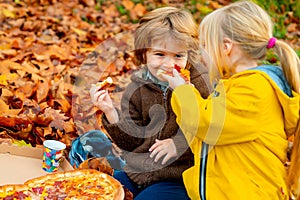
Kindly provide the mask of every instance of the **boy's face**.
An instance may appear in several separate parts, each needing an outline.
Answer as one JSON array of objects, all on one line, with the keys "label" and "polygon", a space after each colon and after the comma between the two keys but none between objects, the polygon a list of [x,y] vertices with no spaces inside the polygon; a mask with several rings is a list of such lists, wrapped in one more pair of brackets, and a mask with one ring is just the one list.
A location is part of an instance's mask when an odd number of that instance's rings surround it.
[{"label": "boy's face", "polygon": [[157,74],[158,69],[162,69],[165,71],[170,72],[171,72],[171,74],[175,64],[181,67],[181,68],[185,68],[187,63],[188,57],[188,50],[185,44],[179,43],[171,39],[166,39],[168,40],[154,42],[152,46],[146,53],[147,66],[152,75],[159,79],[161,81],[168,81],[164,79],[164,78]]}]

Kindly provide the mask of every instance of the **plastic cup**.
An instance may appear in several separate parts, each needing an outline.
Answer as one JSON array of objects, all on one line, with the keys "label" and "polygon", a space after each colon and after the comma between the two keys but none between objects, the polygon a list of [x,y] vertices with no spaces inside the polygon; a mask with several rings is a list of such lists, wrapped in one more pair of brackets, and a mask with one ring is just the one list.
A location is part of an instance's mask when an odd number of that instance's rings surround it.
[{"label": "plastic cup", "polygon": [[59,141],[55,140],[46,140],[43,142],[44,148],[43,157],[43,161],[42,166],[43,170],[47,171],[48,172],[54,172],[58,171],[59,167],[63,157],[63,152],[66,147],[67,146],[63,143]]}]

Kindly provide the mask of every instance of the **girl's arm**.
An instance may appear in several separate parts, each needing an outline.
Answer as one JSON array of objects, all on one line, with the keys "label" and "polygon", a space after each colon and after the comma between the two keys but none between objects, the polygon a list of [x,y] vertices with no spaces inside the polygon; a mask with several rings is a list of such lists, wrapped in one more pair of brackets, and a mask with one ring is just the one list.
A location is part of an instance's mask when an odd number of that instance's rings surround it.
[{"label": "girl's arm", "polygon": [[268,103],[265,99],[275,98],[273,89],[268,81],[260,75],[253,75],[236,78],[234,81],[220,81],[214,92],[206,100],[202,98],[198,91],[194,88],[187,85],[183,85],[175,88],[171,101],[172,107],[177,117],[177,121],[184,133],[188,141],[191,142],[195,136],[209,144],[216,145],[221,145],[255,140],[261,132],[262,128],[259,124],[264,116],[264,112],[263,108],[267,108]]}]

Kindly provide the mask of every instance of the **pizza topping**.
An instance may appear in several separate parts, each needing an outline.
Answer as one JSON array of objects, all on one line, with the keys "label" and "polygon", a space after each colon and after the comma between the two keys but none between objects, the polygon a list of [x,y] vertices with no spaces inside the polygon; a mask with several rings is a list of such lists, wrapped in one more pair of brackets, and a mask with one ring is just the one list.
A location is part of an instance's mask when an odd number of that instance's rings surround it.
[{"label": "pizza topping", "polygon": [[44,188],[40,186],[41,187],[38,187],[32,188],[32,191],[37,194],[42,194],[42,193],[44,190]]},{"label": "pizza topping", "polygon": [[29,195],[24,193],[25,192],[20,191],[22,192],[17,192],[11,195],[4,197],[3,200],[17,200],[15,199],[21,200],[25,200],[27,198],[28,200]]}]

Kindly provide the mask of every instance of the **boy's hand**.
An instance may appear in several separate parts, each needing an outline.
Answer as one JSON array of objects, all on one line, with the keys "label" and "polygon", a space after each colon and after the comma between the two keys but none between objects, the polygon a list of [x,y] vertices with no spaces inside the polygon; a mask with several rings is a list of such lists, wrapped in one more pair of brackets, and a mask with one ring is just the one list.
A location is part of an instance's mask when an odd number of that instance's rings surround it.
[{"label": "boy's hand", "polygon": [[90,94],[92,102],[97,108],[104,112],[107,118],[110,123],[115,123],[119,121],[119,117],[117,112],[113,104],[113,102],[107,90],[102,90],[100,86],[93,85],[90,90]]},{"label": "boy's hand", "polygon": [[149,150],[151,152],[150,157],[153,158],[155,157],[154,161],[156,162],[163,157],[162,164],[166,164],[165,163],[172,158],[177,156],[177,152],[175,144],[173,140],[173,139],[168,138],[170,139],[160,140],[156,139],[156,143],[151,146]]},{"label": "boy's hand", "polygon": [[102,90],[97,86],[92,86],[90,90],[90,94],[91,98],[93,104],[105,113],[108,112],[109,112],[114,108],[112,100],[109,95],[107,90]]}]

